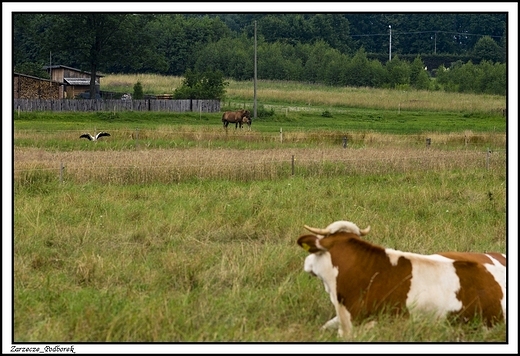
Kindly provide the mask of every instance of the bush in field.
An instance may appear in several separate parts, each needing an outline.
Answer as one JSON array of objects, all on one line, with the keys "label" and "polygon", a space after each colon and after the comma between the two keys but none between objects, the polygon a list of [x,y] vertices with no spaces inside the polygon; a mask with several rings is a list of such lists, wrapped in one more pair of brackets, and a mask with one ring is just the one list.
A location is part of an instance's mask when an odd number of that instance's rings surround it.
[{"label": "bush in field", "polygon": [[459,60],[447,68],[440,66],[437,72],[437,82],[447,91],[466,93],[482,93],[500,95],[506,95],[506,64],[500,63],[493,64],[488,61],[483,61],[477,66],[470,61],[464,64]]},{"label": "bush in field", "polygon": [[326,111],[322,112],[321,116],[324,117],[333,117],[332,113],[329,112],[331,111],[325,110]]},{"label": "bush in field", "polygon": [[175,89],[173,96],[176,99],[222,99],[225,95],[225,88],[229,83],[224,80],[223,75],[221,71],[206,71],[202,73],[200,72],[188,69],[185,74],[185,78],[182,83],[181,87]]},{"label": "bush in field", "polygon": [[410,84],[410,76],[411,72],[410,67],[406,61],[401,61],[397,55],[392,60],[387,62],[386,66],[388,73],[388,83],[391,88],[394,88],[400,85]]},{"label": "bush in field", "polygon": [[370,86],[370,78],[371,76],[369,62],[366,53],[362,47],[348,63],[347,68],[348,69],[345,74],[345,84],[349,86]]},{"label": "bush in field", "polygon": [[272,107],[270,110],[266,109],[263,105],[259,105],[257,109],[257,117],[262,118],[273,117],[275,114],[274,110]]},{"label": "bush in field", "polygon": [[478,91],[487,94],[493,94],[504,95],[506,94],[505,89],[507,86],[507,82],[506,65],[501,63],[493,63],[489,61],[482,61],[479,66],[481,70],[477,85]]},{"label": "bush in field", "polygon": [[421,59],[418,55],[410,66],[410,79],[411,85],[417,89],[421,90],[425,90],[429,89],[430,85],[430,78],[423,61]]},{"label": "bush in field", "polygon": [[133,90],[133,98],[137,100],[143,99],[144,97],[143,89],[142,85],[139,81],[134,85]]}]

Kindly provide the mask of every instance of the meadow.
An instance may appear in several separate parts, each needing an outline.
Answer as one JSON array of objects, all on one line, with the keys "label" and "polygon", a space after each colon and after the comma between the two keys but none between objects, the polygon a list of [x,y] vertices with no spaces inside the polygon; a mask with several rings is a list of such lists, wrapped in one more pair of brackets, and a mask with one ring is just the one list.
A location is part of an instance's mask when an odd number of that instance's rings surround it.
[{"label": "meadow", "polygon": [[[14,240],[13,342],[96,343],[116,342],[189,343],[342,343],[335,331],[319,329],[335,312],[321,281],[303,272],[305,253],[295,242],[305,231],[303,224],[323,227],[336,220],[350,220],[361,226],[372,225],[368,240],[387,247],[427,254],[448,250],[507,252],[507,188],[506,119],[496,109],[505,105],[505,99],[472,96],[467,109],[434,108],[429,103],[408,109],[332,104],[324,100],[310,106],[297,99],[262,99],[262,105],[278,108],[273,116],[254,120],[251,130],[222,129],[219,114],[123,113],[14,113]],[[473,323],[462,325],[381,314],[372,319],[355,321],[352,342],[367,345],[373,343],[412,343],[507,344],[508,328],[503,323],[486,330]],[[78,139],[81,132],[106,130],[112,134],[96,143]],[[316,88],[312,98],[329,98],[328,89]],[[231,93],[232,102],[238,105],[246,99]],[[348,100],[363,102],[352,88]],[[378,320],[373,328],[363,327],[372,320]],[[327,109],[333,117],[321,115]],[[429,93],[413,93],[425,98]]]},{"label": "meadow", "polygon": [[[393,111],[418,109],[422,111],[481,112],[500,112],[506,108],[504,96],[494,95],[478,95],[478,101],[474,94],[450,93],[442,91],[420,91],[411,89],[405,86],[399,89],[386,89],[342,87],[333,87],[320,84],[285,81],[257,80],[257,101],[268,103],[269,107],[273,106],[284,110],[292,108],[302,111],[313,110],[321,110],[325,108],[344,109],[360,108],[365,109],[381,109]],[[150,74],[106,74],[102,80],[102,90],[133,93],[133,87],[137,82],[141,83],[145,94],[171,94],[182,85],[183,77],[171,76],[161,76]],[[227,79],[226,96],[223,100],[224,104],[230,103],[237,104],[251,103],[254,93],[254,81],[238,81]]]}]

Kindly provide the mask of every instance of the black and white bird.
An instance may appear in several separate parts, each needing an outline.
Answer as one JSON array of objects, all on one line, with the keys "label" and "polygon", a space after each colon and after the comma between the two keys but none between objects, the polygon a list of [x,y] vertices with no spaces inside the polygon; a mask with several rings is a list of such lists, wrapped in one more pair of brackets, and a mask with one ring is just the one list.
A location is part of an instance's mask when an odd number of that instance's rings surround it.
[{"label": "black and white bird", "polygon": [[99,132],[99,133],[94,136],[93,136],[89,133],[82,134],[80,137],[81,138],[86,138],[91,141],[96,141],[101,137],[106,136],[110,136],[110,134],[106,132]]}]

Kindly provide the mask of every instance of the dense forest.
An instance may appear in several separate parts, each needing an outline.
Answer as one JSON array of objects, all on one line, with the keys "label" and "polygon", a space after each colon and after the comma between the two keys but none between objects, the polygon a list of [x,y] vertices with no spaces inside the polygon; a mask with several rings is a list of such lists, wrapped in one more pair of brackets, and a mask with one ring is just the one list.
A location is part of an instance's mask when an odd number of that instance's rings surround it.
[{"label": "dense forest", "polygon": [[[332,85],[386,87],[409,86],[421,89],[436,89],[479,92],[504,95],[506,91],[507,31],[508,13],[300,13],[239,13],[235,14],[167,13],[13,13],[13,65],[16,72],[40,76],[46,75],[42,68],[50,63],[66,65],[94,73],[148,73],[181,76],[188,70],[200,71],[219,71],[226,77],[238,80],[252,80],[255,72],[255,53],[258,79],[287,80],[322,83]],[[436,83],[432,85],[431,77],[436,77]]]}]

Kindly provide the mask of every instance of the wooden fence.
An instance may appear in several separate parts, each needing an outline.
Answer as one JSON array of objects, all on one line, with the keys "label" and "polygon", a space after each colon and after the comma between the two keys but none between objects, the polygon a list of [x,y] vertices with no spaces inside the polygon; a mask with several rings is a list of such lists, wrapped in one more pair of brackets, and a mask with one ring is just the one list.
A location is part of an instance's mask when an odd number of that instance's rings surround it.
[{"label": "wooden fence", "polygon": [[56,100],[40,99],[14,99],[14,110],[25,111],[53,111],[57,112],[76,111],[80,112],[95,111],[112,111],[116,112],[125,111],[150,111],[173,112],[199,112],[212,113],[220,111],[220,100],[159,100],[155,99],[137,100],[109,100],[101,99],[95,100],[61,99]]}]

